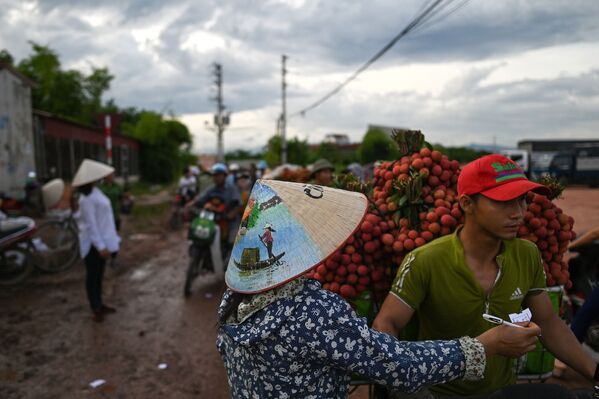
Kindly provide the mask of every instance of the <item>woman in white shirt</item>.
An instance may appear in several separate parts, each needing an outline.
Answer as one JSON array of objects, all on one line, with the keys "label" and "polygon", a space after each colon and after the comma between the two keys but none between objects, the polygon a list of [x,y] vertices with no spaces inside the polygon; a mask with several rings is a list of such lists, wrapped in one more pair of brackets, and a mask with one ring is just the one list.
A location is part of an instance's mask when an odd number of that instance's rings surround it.
[{"label": "woman in white shirt", "polygon": [[114,172],[114,168],[96,161],[85,159],[80,166],[73,180],[72,187],[77,187],[81,195],[79,199],[79,233],[80,253],[86,267],[86,290],[94,321],[101,322],[106,314],[115,312],[115,309],[104,304],[102,300],[102,282],[106,261],[119,250],[120,238],[116,231],[114,218],[110,201],[95,185],[99,180]]}]

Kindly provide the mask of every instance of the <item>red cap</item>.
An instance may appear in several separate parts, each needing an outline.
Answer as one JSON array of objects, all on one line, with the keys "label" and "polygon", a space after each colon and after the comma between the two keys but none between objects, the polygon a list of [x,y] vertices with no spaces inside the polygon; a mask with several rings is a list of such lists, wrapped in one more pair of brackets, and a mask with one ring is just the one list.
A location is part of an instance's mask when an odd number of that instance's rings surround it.
[{"label": "red cap", "polygon": [[458,180],[458,195],[467,194],[465,195],[481,194],[491,199],[498,201],[508,201],[519,197],[531,191],[544,195],[549,194],[549,189],[542,185],[529,181],[520,167],[512,160],[504,156],[496,154],[491,154],[475,160],[466,165],[461,171]]}]

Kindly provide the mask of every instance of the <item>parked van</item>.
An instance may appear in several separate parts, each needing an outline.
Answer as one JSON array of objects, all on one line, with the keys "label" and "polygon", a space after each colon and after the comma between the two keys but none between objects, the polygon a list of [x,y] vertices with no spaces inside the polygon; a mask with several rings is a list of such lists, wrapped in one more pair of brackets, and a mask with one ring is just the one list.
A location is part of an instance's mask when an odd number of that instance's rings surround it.
[{"label": "parked van", "polygon": [[564,152],[560,152],[554,156],[550,164],[549,173],[563,184],[586,184],[595,187],[599,186],[599,146],[594,147],[578,148],[573,151]]}]

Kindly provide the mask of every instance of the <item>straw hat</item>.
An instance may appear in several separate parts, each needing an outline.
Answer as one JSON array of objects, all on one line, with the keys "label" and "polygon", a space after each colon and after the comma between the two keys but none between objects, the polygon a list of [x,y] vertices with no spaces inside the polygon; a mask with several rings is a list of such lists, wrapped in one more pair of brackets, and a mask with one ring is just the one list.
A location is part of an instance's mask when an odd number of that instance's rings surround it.
[{"label": "straw hat", "polygon": [[64,189],[64,180],[56,178],[48,182],[42,186],[42,194],[44,206],[46,210],[51,208],[58,204],[61,199],[63,195]]},{"label": "straw hat", "polygon": [[89,159],[84,159],[76,173],[72,183],[72,187],[77,187],[85,185],[99,180],[109,175],[114,172],[114,168],[110,166],[100,162]]},{"label": "straw hat", "polygon": [[[231,255],[225,278],[227,285],[231,290],[242,293],[256,293],[268,290],[285,283],[301,275],[324,260],[339,248],[353,233],[365,215],[367,208],[367,199],[363,194],[313,185],[270,180],[257,180],[250,194],[251,209],[246,209]],[[270,237],[264,236],[267,226],[272,233]],[[269,245],[273,256],[269,257],[266,239]]]}]

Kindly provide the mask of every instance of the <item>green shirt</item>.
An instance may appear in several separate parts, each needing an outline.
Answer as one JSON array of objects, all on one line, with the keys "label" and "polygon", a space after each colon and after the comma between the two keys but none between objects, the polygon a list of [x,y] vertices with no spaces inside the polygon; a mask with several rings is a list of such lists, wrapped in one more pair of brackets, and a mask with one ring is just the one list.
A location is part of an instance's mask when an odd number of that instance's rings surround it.
[{"label": "green shirt", "polygon": [[[464,256],[464,250],[457,231],[452,235],[441,237],[407,255],[399,269],[391,289],[392,293],[416,311],[418,320],[418,340],[441,339],[452,339],[464,336],[475,337],[495,326],[481,318],[484,312],[509,320],[509,314],[521,311],[523,299],[530,293],[539,292],[545,288],[545,275],[538,249],[534,243],[520,239],[507,240],[503,241],[502,251],[496,258],[499,268],[498,276],[494,285],[487,296],[466,263]],[[515,383],[512,359],[497,355],[488,358],[484,379],[480,381],[457,381],[431,387],[431,391],[441,395],[463,395],[482,394]]]},{"label": "green shirt", "polygon": [[120,215],[121,207],[123,196],[123,190],[120,185],[115,182],[111,184],[106,184],[104,183],[99,185],[100,190],[108,197],[111,203],[115,221],[120,219]]}]

